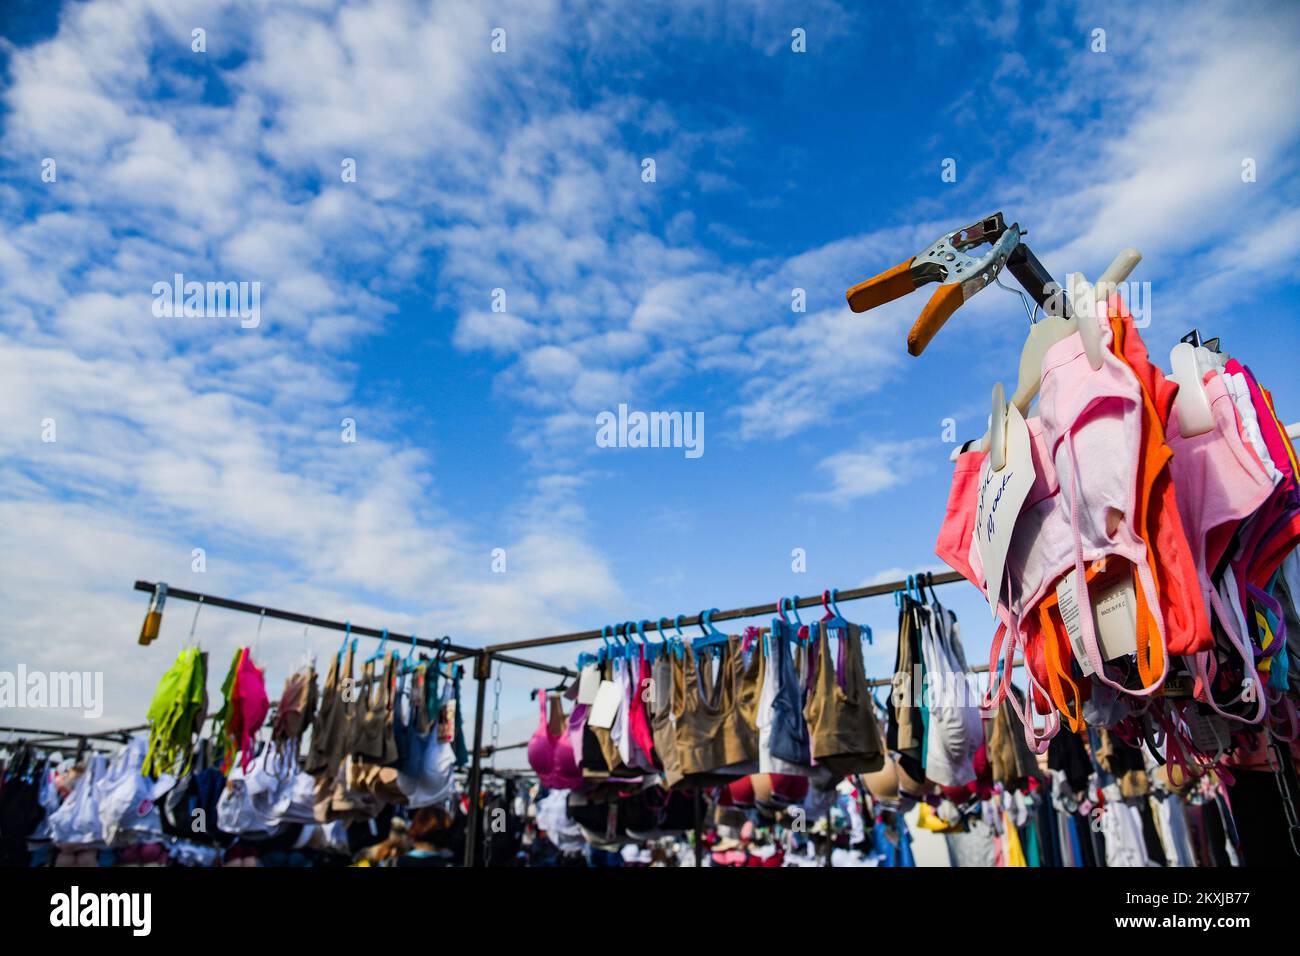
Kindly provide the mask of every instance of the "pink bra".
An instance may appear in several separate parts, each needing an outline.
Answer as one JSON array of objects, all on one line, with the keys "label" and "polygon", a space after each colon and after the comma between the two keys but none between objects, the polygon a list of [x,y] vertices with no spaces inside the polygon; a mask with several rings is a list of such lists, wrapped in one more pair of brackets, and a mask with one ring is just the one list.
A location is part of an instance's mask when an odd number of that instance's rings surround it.
[{"label": "pink bra", "polygon": [[[1255,454],[1242,440],[1236,408],[1221,377],[1214,371],[1205,375],[1205,389],[1214,423],[1211,431],[1184,439],[1177,416],[1171,414],[1166,437],[1174,454],[1170,467],[1177,492],[1178,504],[1205,601],[1212,607],[1223,630],[1243,662],[1246,674],[1258,688],[1260,683],[1253,655],[1238,632],[1237,619],[1223,603],[1211,580],[1209,569],[1218,565],[1240,523],[1254,515],[1273,493],[1273,484]],[[1196,655],[1197,697],[1222,717],[1252,725],[1264,717],[1264,694],[1259,694],[1255,717],[1249,719],[1223,711],[1210,692],[1216,669],[1216,656],[1212,650]]]},{"label": "pink bra", "polygon": [[554,710],[560,711],[558,715],[563,720],[562,708],[559,702],[544,691],[539,691],[539,701],[540,715],[539,724],[528,744],[527,755],[529,763],[543,785],[551,789],[579,789],[583,783],[583,778],[575,757],[574,746],[567,725],[559,734],[551,735],[546,702],[551,699]]},{"label": "pink bra", "polygon": [[[1113,555],[1126,559],[1135,569],[1140,609],[1144,594],[1159,646],[1160,673],[1136,691],[1113,680],[1105,673],[1092,614],[1079,614],[1080,638],[1097,680],[1124,694],[1144,698],[1160,691],[1170,665],[1163,618],[1158,609],[1157,593],[1145,543],[1136,525],[1138,501],[1137,469],[1142,451],[1142,387],[1131,369],[1110,350],[1111,329],[1100,322],[1102,365],[1092,370],[1078,333],[1053,345],[1045,356],[1040,403],[1046,436],[1063,492],[1057,498],[1057,519],[1044,522],[1046,545],[1042,559],[1054,562],[1041,577],[1049,587],[1068,570],[1074,570],[1077,606],[1091,607],[1085,570],[1086,564]],[[1061,538],[1067,535],[1067,559],[1060,564]]]}]

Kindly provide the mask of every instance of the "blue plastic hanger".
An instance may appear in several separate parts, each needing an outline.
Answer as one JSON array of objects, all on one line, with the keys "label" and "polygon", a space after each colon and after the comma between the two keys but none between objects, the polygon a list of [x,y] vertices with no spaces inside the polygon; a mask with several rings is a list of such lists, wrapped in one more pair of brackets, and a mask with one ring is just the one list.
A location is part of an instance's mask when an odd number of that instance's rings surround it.
[{"label": "blue plastic hanger", "polygon": [[614,627],[610,625],[606,625],[602,628],[601,637],[603,644],[597,652],[597,663],[602,664],[608,659],[612,659],[612,648],[609,638],[614,632]]},{"label": "blue plastic hanger", "polygon": [[399,674],[404,675],[409,673],[414,670],[413,662],[415,653],[417,646],[416,639],[416,635],[412,634],[411,637],[410,648],[401,663]]},{"label": "blue plastic hanger", "polygon": [[693,648],[697,649],[712,648],[718,648],[728,643],[728,635],[718,630],[712,623],[712,614],[718,611],[717,607],[701,612],[699,625],[703,633],[702,637],[695,639],[692,643]]},{"label": "blue plastic hanger", "polygon": [[685,635],[682,629],[682,622],[685,616],[684,614],[678,614],[674,620],[675,634],[670,640],[670,644],[671,652],[679,659],[684,659],[685,641]]},{"label": "blue plastic hanger", "polygon": [[388,639],[388,629],[384,628],[382,632],[381,642],[377,650],[371,656],[366,659],[365,663],[371,663],[380,659],[383,657]]},{"label": "blue plastic hanger", "polygon": [[650,644],[647,640],[645,633],[645,624],[649,622],[645,619],[641,619],[636,622],[636,632],[637,638],[641,646],[641,650],[645,657],[648,663],[653,661],[654,657],[655,646]]},{"label": "blue plastic hanger", "polygon": [[656,623],[656,630],[659,636],[659,641],[655,644],[650,644],[648,652],[648,658],[652,663],[658,656],[670,653],[671,648],[668,637],[663,633],[663,628],[664,622],[668,620],[666,617],[660,617]]},{"label": "blue plastic hanger", "polygon": [[821,621],[825,628],[838,630],[847,628],[847,622],[840,614],[837,606],[832,607],[832,590],[823,590],[822,601],[824,612]]}]

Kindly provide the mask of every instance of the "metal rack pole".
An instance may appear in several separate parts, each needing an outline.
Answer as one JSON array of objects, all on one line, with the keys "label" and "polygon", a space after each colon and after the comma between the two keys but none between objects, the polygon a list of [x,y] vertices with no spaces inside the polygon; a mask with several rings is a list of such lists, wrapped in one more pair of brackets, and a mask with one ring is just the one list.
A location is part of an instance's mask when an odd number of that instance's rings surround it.
[{"label": "metal rack pole", "polygon": [[[183,600],[305,625],[318,628],[346,632],[359,636],[382,638],[385,634],[384,630],[250,603],[175,587],[168,585],[167,600]],[[480,649],[447,642],[403,634],[389,630],[386,637],[391,641],[403,644],[412,644],[432,650],[446,650],[451,652],[450,661],[478,656]],[[510,657],[501,657],[507,664],[572,677],[577,675],[567,668]],[[152,593],[157,586],[154,582],[136,580],[134,590]]]},{"label": "metal rack pole", "polygon": [[480,836],[480,810],[479,803],[482,777],[483,725],[487,680],[491,673],[492,654],[480,651],[475,661],[474,676],[477,681],[474,738],[471,769],[467,786],[469,800],[465,853],[465,867],[470,868],[478,866],[478,844]]},{"label": "metal rack pole", "polygon": [[[525,640],[490,645],[485,649],[495,655],[509,651],[602,639],[602,630],[597,629]],[[835,596],[837,603],[890,594],[905,589],[908,581],[894,581],[866,587],[836,591]],[[778,612],[778,603],[773,602],[746,607],[711,612],[710,621],[715,622],[772,615]],[[960,582],[966,579],[956,571],[927,576],[926,583],[936,585]],[[806,608],[821,605],[821,591],[815,595],[796,598],[793,607]],[[702,623],[702,613],[682,617],[681,626],[693,626]],[[676,621],[670,617],[663,620]]]}]

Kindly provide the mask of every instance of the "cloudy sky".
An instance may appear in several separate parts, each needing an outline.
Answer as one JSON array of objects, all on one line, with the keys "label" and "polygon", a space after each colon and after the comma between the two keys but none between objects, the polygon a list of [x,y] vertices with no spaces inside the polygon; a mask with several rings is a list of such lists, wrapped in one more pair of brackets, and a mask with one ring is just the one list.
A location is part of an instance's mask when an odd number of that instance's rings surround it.
[{"label": "cloudy sky", "polygon": [[[146,599],[131,587],[140,578],[473,645],[859,585],[938,565],[932,551],[950,477],[944,419],[966,438],[981,432],[993,381],[1013,383],[1027,320],[1016,296],[991,288],[962,310],[920,359],[907,356],[903,337],[924,300],[917,295],[862,317],[847,312],[845,288],[910,256],[945,231],[1003,209],[1058,278],[1077,270],[1094,279],[1124,245],[1145,255],[1133,279],[1150,283],[1148,343],[1158,362],[1189,328],[1216,335],[1274,391],[1282,416],[1299,420],[1297,282],[1300,7],[1293,4],[990,4],[957,17],[939,2],[888,10],[828,2],[627,4],[286,0],[13,0],[0,13],[0,666],[104,671],[104,727],[136,722],[191,624],[191,606],[170,604],[158,643],[135,645]],[[618,408],[705,413],[705,453],[597,447],[595,416]],[[179,273],[194,281],[260,282],[260,319],[155,316],[153,287]],[[216,662],[255,637],[256,619],[208,609],[196,629]],[[302,629],[270,622],[258,647],[275,691],[304,648]],[[887,598],[845,607],[877,632],[867,668],[886,674],[892,665],[893,607]],[[501,699],[503,744],[530,733],[529,674],[507,670]],[[988,650],[988,611],[965,585],[947,589],[973,658]],[[0,710],[0,723],[77,725],[75,713]],[[337,638],[309,633],[307,645],[325,653]],[[791,571],[793,549],[807,552],[806,573]],[[568,662],[576,647],[540,656]]]}]

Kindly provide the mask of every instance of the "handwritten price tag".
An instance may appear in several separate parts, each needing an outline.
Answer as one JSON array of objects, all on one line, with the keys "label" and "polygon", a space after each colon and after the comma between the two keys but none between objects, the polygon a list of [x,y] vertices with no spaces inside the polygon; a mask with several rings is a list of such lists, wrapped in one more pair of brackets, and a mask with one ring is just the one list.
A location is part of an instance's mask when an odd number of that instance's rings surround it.
[{"label": "handwritten price tag", "polygon": [[986,459],[981,476],[974,533],[985,573],[988,597],[994,618],[1003,589],[1005,561],[1016,519],[1025,500],[1034,483],[1035,473],[1030,448],[1030,435],[1022,414],[1012,403],[1007,409],[1006,432],[1006,463],[1001,471],[992,471],[990,460]]}]

